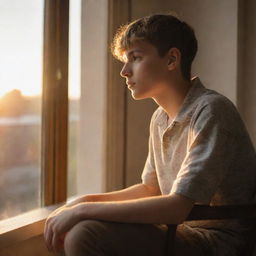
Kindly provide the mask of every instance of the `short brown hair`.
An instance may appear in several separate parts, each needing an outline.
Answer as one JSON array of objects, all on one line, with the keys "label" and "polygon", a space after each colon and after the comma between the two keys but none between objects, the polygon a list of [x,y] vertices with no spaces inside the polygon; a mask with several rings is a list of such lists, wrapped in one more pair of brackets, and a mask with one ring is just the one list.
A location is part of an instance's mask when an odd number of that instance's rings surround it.
[{"label": "short brown hair", "polygon": [[196,54],[197,50],[197,40],[193,28],[186,23],[187,22],[182,21],[175,16],[170,14],[155,14],[138,19],[130,23],[120,27],[117,32],[112,43],[111,48],[112,54],[119,60],[123,61],[123,55],[124,51],[131,47],[131,46],[135,41],[142,40],[146,41],[150,43],[156,47],[160,56],[163,57],[168,51],[170,49],[174,47],[180,50],[181,54],[181,72],[185,79],[190,80],[191,74],[191,68],[192,62]]}]

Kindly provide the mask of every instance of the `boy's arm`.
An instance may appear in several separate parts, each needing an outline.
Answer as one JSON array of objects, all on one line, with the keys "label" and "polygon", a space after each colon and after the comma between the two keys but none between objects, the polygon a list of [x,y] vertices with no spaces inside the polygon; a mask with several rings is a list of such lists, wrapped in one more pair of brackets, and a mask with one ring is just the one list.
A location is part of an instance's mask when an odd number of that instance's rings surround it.
[{"label": "boy's arm", "polygon": [[195,201],[191,199],[181,195],[174,193],[170,195],[153,196],[145,198],[135,199],[128,200],[119,202],[102,202],[82,203],[76,206],[73,210],[74,216],[79,221],[87,219],[94,219],[108,221],[130,223],[151,223],[151,224],[155,223],[162,224],[160,223],[169,224],[178,224],[184,221],[188,215],[194,205]]},{"label": "boy's arm", "polygon": [[121,190],[111,192],[95,194],[89,194],[81,197],[67,204],[66,206],[73,206],[79,203],[88,202],[94,202],[115,201],[120,201],[134,199],[147,197],[160,195],[161,193],[159,189],[155,187],[144,184],[137,184]]},{"label": "boy's arm", "polygon": [[144,184],[140,183],[142,184],[137,184],[121,190],[111,192],[95,194],[90,194],[82,196],[58,208],[49,215],[48,218],[50,218],[61,212],[63,210],[81,203],[90,202],[95,202],[116,201],[120,201],[134,199],[147,197],[159,195],[161,194],[161,192],[158,187],[156,187]]},{"label": "boy's arm", "polygon": [[193,200],[178,194],[172,193],[174,194],[148,197],[144,198],[127,200],[114,202],[115,201],[103,202],[91,202],[81,203],[62,211],[58,215],[48,219],[45,226],[45,238],[46,244],[49,250],[58,251],[62,242],[61,242],[66,233],[75,225],[79,222],[83,220],[91,219],[116,222],[131,223],[139,223],[177,224],[183,222],[191,210],[194,204]]}]

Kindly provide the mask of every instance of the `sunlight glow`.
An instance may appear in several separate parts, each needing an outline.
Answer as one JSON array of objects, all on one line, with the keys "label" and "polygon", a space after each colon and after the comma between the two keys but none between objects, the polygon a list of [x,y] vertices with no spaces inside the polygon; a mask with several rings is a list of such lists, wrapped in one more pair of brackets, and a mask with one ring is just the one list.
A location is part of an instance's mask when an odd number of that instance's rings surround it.
[{"label": "sunlight glow", "polygon": [[2,96],[7,92],[12,90],[15,88],[21,90],[24,95],[36,95],[41,94],[42,82],[42,69],[43,27],[43,0],[32,1],[28,0],[18,1],[20,0],[0,0],[0,22],[1,26],[0,33],[1,38],[0,57],[0,83],[1,87],[0,92],[0,96]]},{"label": "sunlight glow", "polygon": [[[0,0],[0,38],[1,42],[0,49],[0,97],[15,89],[19,89],[24,96],[32,96],[41,95],[42,89],[43,57],[43,20],[44,0]],[[70,98],[78,98],[80,94],[80,14],[81,4],[81,0],[75,0],[71,6],[71,16],[73,20],[70,24],[71,28],[70,30],[72,37],[70,49],[70,65],[73,68],[69,70],[69,94]]]}]

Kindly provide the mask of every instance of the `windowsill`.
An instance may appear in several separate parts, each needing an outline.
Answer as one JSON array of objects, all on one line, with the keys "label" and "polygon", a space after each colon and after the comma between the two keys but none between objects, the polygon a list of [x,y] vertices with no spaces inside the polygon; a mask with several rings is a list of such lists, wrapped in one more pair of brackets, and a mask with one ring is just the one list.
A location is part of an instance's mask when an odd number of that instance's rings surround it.
[{"label": "windowsill", "polygon": [[0,221],[0,247],[1,249],[22,241],[26,240],[39,235],[43,233],[44,225],[46,219],[49,214],[60,205],[55,205],[53,206],[38,209],[4,220]]},{"label": "windowsill", "polygon": [[30,238],[35,237],[43,233],[44,228],[44,224],[47,217],[53,210],[61,205],[54,205],[52,206],[38,209],[4,220],[0,221],[0,249],[2,249],[12,245],[19,242],[30,239]]},{"label": "windowsill", "polygon": [[[64,203],[54,205],[37,209],[5,220],[0,221],[0,249],[2,249],[12,245],[16,243],[24,241],[37,236],[43,234],[45,221],[51,212],[64,204]],[[66,203],[69,203],[81,196],[76,195],[69,198]]]}]

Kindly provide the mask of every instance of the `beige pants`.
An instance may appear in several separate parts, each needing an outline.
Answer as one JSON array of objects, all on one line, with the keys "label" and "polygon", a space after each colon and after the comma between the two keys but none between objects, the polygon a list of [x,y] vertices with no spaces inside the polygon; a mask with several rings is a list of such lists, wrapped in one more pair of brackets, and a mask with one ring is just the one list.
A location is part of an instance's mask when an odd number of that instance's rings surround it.
[{"label": "beige pants", "polygon": [[[73,227],[66,237],[64,247],[66,256],[144,256],[157,256],[166,255],[167,227],[163,225],[132,224],[108,222],[91,220],[87,220],[79,223]],[[180,256],[186,255],[187,256],[212,256],[208,246],[198,241],[197,237],[200,238],[195,230],[186,225],[179,225],[176,233],[175,250],[175,255]]]}]

